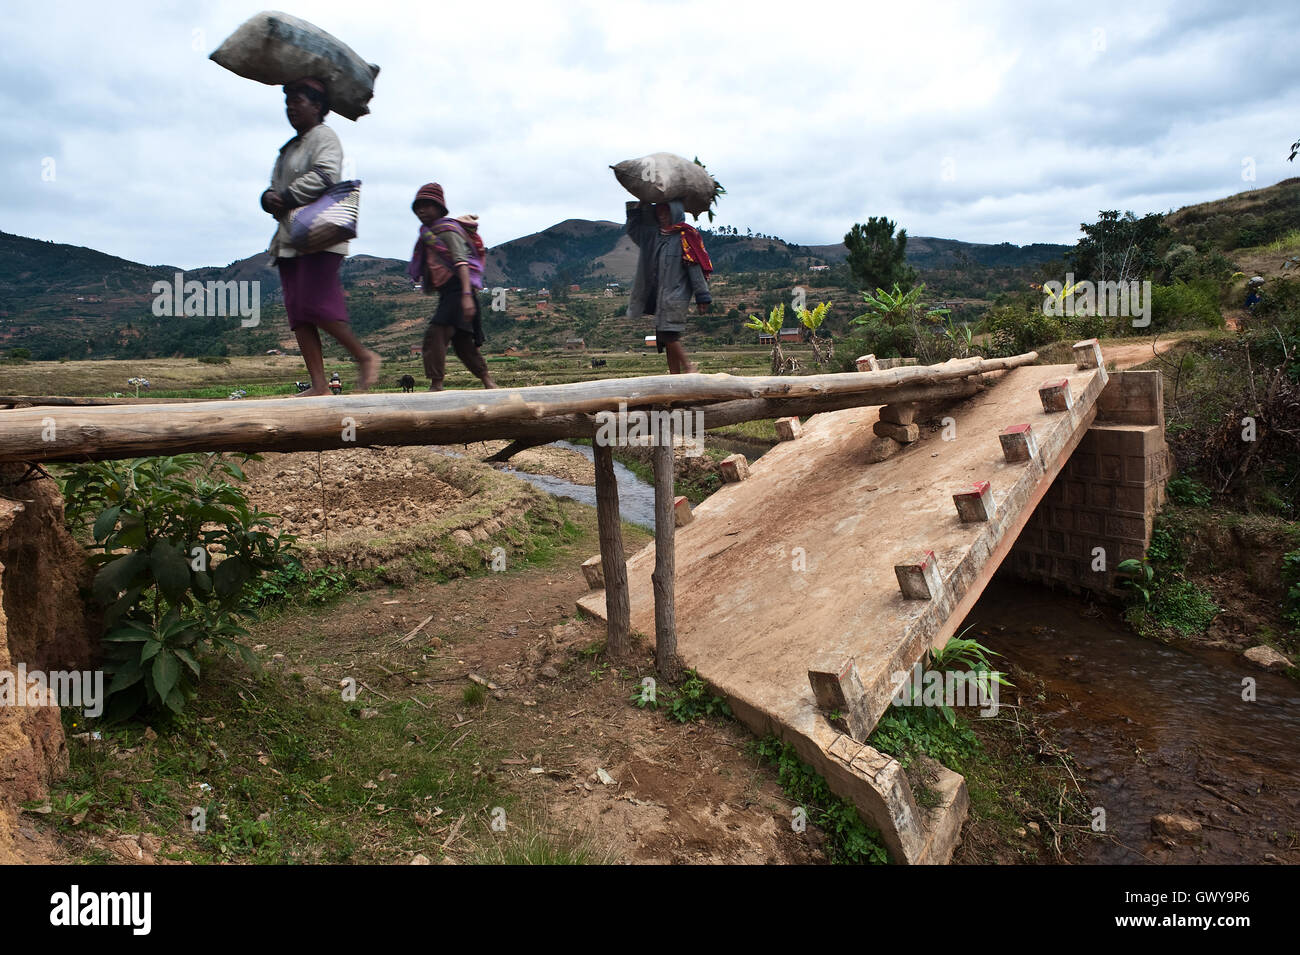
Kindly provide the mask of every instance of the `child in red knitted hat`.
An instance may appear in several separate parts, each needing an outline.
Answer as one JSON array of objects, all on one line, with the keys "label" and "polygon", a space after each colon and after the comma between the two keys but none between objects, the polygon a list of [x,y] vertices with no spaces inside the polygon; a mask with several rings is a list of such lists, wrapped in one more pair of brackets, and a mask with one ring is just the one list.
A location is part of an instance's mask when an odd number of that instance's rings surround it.
[{"label": "child in red knitted hat", "polygon": [[421,283],[425,294],[439,293],[439,303],[424,336],[422,350],[424,369],[431,382],[429,391],[443,391],[446,352],[450,345],[467,368],[488,388],[496,388],[479,348],[484,340],[476,292],[482,286],[483,256],[481,240],[468,234],[463,223],[449,216],[442,187],[436,183],[427,183],[419,189],[411,208],[422,224],[407,270],[412,279]]}]

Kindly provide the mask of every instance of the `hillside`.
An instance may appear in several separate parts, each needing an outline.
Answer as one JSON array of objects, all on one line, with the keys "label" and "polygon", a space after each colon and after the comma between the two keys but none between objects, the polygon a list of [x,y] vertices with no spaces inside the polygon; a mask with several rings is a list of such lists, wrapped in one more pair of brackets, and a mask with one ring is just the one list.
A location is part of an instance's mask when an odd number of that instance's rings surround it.
[{"label": "hillside", "polygon": [[1208,244],[1222,251],[1228,251],[1259,246],[1276,241],[1300,225],[1300,178],[1291,178],[1267,187],[1245,191],[1231,196],[1182,208],[1167,215],[1164,222],[1184,241],[1196,245]]},{"label": "hillside", "polygon": [[[256,328],[243,328],[238,318],[182,318],[153,315],[154,282],[174,282],[176,267],[146,266],[89,249],[0,233],[0,349],[27,348],[35,359],[250,354],[294,346],[284,326],[278,276],[262,251],[224,266],[194,269],[184,274],[185,281],[257,281],[261,283],[261,322]],[[623,305],[594,294],[584,301],[566,302],[572,284],[600,294],[607,283],[629,284],[635,271],[636,251],[619,222],[572,219],[490,248],[486,267],[486,284],[525,290],[511,295],[506,312],[488,316],[489,328],[535,347],[559,346],[570,334],[620,342],[637,340],[636,329],[622,329],[617,314]],[[740,290],[799,284],[813,264],[835,267],[823,273],[826,297],[856,297],[843,262],[847,256],[843,244],[803,247],[771,236],[728,234],[704,230],[718,281],[734,278],[735,301],[723,295],[705,330],[730,338],[737,330],[738,314],[761,304]],[[417,336],[431,303],[411,287],[402,260],[355,254],[347,259],[341,273],[355,330],[396,351]],[[1057,257],[1065,247],[972,244],[948,239],[914,237],[909,240],[909,261],[920,269],[966,269],[962,274],[926,276],[935,291],[983,297],[1019,277],[1015,271]],[[786,275],[784,279],[745,279],[762,273]],[[542,288],[555,292],[550,302],[535,294]]]}]

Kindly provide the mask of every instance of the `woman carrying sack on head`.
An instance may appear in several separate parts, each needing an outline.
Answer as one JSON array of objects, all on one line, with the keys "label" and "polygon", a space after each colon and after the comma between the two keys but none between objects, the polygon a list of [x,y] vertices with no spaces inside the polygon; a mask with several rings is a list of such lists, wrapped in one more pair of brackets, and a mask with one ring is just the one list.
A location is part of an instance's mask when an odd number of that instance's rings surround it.
[{"label": "woman carrying sack on head", "polygon": [[483,286],[484,246],[478,237],[476,217],[449,218],[442,187],[435,182],[420,187],[411,208],[422,223],[407,272],[414,281],[420,282],[425,294],[439,293],[438,305],[424,336],[422,350],[424,369],[431,382],[429,391],[441,391],[444,387],[446,354],[449,344],[467,368],[488,389],[496,388],[479,348],[484,341],[476,291]]},{"label": "woman carrying sack on head", "polygon": [[681,342],[692,298],[701,314],[708,312],[712,301],[707,279],[712,271],[712,264],[698,231],[686,223],[683,202],[675,200],[666,203],[626,202],[626,232],[638,248],[637,266],[627,313],[629,318],[654,316],[657,352],[666,353],[670,374],[695,373],[698,369],[690,360]]},{"label": "woman carrying sack on head", "polygon": [[298,396],[314,396],[330,394],[324,370],[321,329],[339,341],[359,364],[357,391],[366,391],[377,381],[381,356],[365,347],[350,329],[339,269],[349,247],[346,240],[321,251],[303,254],[290,243],[289,213],[318,199],[331,185],[340,182],[343,154],[337,134],[322,122],[330,110],[326,85],[318,79],[305,78],[284,85],[286,114],[297,135],[282,147],[272,174],[271,185],[261,196],[261,208],[280,222],[268,251],[278,269],[289,326],[296,338],[312,384]]}]

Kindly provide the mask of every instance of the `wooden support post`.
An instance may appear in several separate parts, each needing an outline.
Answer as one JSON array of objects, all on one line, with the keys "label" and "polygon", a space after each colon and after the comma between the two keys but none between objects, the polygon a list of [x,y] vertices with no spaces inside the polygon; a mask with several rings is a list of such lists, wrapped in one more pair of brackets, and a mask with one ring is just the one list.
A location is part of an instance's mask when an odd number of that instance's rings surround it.
[{"label": "wooden support post", "polygon": [[607,652],[612,659],[623,659],[631,654],[630,607],[627,572],[621,529],[618,492],[611,448],[607,444],[593,442],[599,537],[605,588],[607,627]]},{"label": "wooden support post", "polygon": [[671,682],[680,678],[680,665],[678,661],[675,618],[675,550],[674,485],[674,454],[672,446],[670,421],[665,416],[652,453],[655,497],[655,544],[656,560],[652,580],[655,604],[656,646],[656,667],[662,678]]}]

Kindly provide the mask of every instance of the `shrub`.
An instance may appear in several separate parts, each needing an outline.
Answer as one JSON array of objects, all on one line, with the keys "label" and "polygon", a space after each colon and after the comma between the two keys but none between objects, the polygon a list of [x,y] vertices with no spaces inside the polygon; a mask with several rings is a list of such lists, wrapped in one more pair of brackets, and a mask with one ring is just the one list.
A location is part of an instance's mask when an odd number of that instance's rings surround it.
[{"label": "shrub", "polygon": [[1175,579],[1160,581],[1154,592],[1147,611],[1157,623],[1188,635],[1202,632],[1208,627],[1220,610],[1199,585],[1187,580]]},{"label": "shrub", "polygon": [[1167,486],[1168,497],[1176,503],[1200,507],[1208,507],[1211,502],[1211,492],[1208,487],[1188,477],[1180,475],[1169,480]]},{"label": "shrub", "polygon": [[991,337],[994,355],[1021,354],[1062,338],[1064,330],[1061,323],[1052,316],[1046,315],[1039,309],[1029,309],[1013,306],[1002,306],[988,310],[984,322],[984,329]]},{"label": "shrub", "polygon": [[105,670],[111,677],[104,716],[111,721],[125,719],[146,708],[180,712],[195,693],[201,670],[198,654],[201,648],[237,653],[255,670],[259,664],[250,649],[236,639],[246,633],[235,621],[245,589],[264,572],[282,566],[295,538],[275,532],[272,515],[255,510],[235,483],[246,479],[240,465],[215,453],[74,465],[62,477],[67,519],[75,531],[89,531],[93,542],[90,560],[99,567],[92,584],[93,595],[105,608]]},{"label": "shrub", "polygon": [[1218,328],[1224,325],[1218,302],[1218,288],[1216,283],[1207,279],[1199,279],[1192,282],[1175,281],[1172,285],[1154,285],[1151,290],[1151,309],[1152,327],[1159,329],[1206,327]]}]

